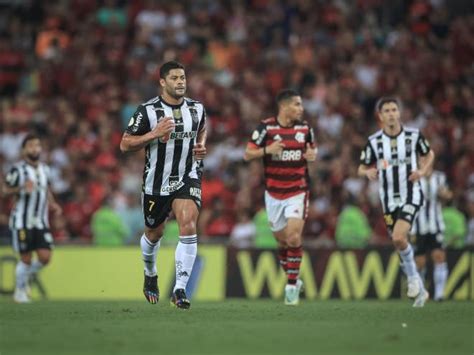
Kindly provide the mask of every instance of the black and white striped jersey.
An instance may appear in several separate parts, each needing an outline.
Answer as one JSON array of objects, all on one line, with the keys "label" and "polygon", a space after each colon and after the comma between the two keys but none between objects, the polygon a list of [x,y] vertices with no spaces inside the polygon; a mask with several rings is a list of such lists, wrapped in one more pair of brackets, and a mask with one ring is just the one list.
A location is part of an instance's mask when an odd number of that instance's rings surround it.
[{"label": "black and white striped jersey", "polygon": [[27,180],[31,180],[34,186],[33,192],[28,193],[22,188],[16,198],[15,203],[10,215],[9,225],[11,229],[49,229],[48,212],[48,194],[50,170],[48,166],[43,163],[39,163],[37,167],[32,166],[25,161],[21,161],[13,165],[5,179],[6,185],[9,187],[25,186]]},{"label": "black and white striped jersey", "polygon": [[370,136],[367,143],[360,156],[360,163],[369,166],[375,164],[378,171],[379,185],[379,193],[383,208],[384,213],[392,212],[397,208],[406,204],[421,206],[423,203],[423,193],[419,181],[411,182],[408,178],[411,172],[415,171],[418,167],[417,162],[418,154],[424,156],[429,153],[430,147],[428,142],[418,129],[402,127],[402,129],[397,136],[389,136],[382,129]]},{"label": "black and white striped jersey", "polygon": [[146,156],[143,179],[143,193],[151,195],[169,195],[183,186],[186,178],[201,179],[202,162],[194,159],[192,151],[199,133],[205,128],[206,116],[204,106],[199,102],[185,97],[181,105],[172,105],[165,102],[162,97],[158,96],[138,106],[137,110],[131,118],[126,133],[133,135],[143,135],[154,129],[160,120],[165,117],[173,117],[175,122],[175,128],[166,142],[157,139],[149,143],[145,148]]},{"label": "black and white striped jersey", "polygon": [[436,235],[444,232],[445,228],[442,212],[442,206],[439,200],[439,191],[443,188],[448,188],[446,176],[442,171],[435,171],[428,177],[423,177],[420,181],[421,186],[425,199],[424,203],[419,212],[411,231],[413,234],[422,235],[431,234]]}]

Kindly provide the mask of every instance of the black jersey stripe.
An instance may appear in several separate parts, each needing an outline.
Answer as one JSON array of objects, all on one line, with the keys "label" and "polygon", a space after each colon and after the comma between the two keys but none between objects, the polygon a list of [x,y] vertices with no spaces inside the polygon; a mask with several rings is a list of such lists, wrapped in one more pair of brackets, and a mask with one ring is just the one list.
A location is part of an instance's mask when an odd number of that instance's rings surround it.
[{"label": "black jersey stripe", "polygon": [[[157,157],[156,162],[149,160],[150,164],[156,164],[155,169],[155,173],[153,181],[153,194],[160,194],[160,188],[162,183],[166,152],[166,143],[160,142],[154,146],[157,151]],[[165,115],[161,101],[157,101],[157,102],[153,104],[154,108],[162,108],[158,110],[155,109],[157,124],[161,117],[162,119]]]},{"label": "black jersey stripe", "polygon": [[[190,172],[193,165],[193,155],[192,150],[196,141],[193,139],[191,139],[188,144],[188,154],[186,158],[186,167],[184,176],[188,176]],[[189,103],[188,101],[188,106],[190,106],[189,110],[192,117],[193,117],[192,124],[192,131],[196,131],[198,130],[198,126],[200,123],[198,119],[197,118],[197,112],[195,108],[194,107],[194,103]],[[203,120],[204,118],[205,114],[203,112]],[[196,117],[196,119],[193,118]]]},{"label": "black jersey stripe", "polygon": [[[381,170],[382,174],[383,188],[384,192],[383,209],[385,212],[389,211],[389,207],[388,198],[389,200],[388,191],[388,182],[386,169]],[[379,136],[377,140],[377,148],[378,160],[382,160],[384,159],[383,152],[384,151],[383,144],[382,136]]]},{"label": "black jersey stripe", "polygon": [[[27,227],[28,217],[28,211],[30,199],[30,195],[26,193],[24,193],[24,199],[22,215],[23,215],[22,220],[22,228],[26,228]],[[23,167],[24,181],[26,182],[28,179],[28,174],[26,164],[24,164]]]}]

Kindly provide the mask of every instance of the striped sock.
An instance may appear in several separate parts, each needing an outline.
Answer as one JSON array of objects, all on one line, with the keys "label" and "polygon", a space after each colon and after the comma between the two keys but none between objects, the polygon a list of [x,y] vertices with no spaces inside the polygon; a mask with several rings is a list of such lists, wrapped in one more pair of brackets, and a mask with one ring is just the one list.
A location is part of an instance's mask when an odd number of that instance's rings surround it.
[{"label": "striped sock", "polygon": [[285,273],[287,272],[287,255],[288,249],[286,248],[279,247],[278,250],[278,258],[280,266],[281,266]]},{"label": "striped sock", "polygon": [[287,268],[288,284],[292,284],[295,285],[297,281],[299,276],[299,272],[302,259],[303,251],[302,246],[297,247],[293,248],[292,247],[288,248],[287,257]]},{"label": "striped sock", "polygon": [[176,280],[175,286],[173,292],[177,289],[186,289],[187,284],[191,274],[196,257],[197,253],[197,234],[187,236],[180,236],[179,239],[175,254]]}]

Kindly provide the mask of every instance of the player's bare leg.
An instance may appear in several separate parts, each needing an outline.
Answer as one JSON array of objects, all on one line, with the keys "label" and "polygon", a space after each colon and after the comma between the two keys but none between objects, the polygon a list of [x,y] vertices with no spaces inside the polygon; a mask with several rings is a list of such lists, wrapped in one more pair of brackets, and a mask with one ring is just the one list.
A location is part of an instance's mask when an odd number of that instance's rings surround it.
[{"label": "player's bare leg", "polygon": [[36,250],[37,260],[32,260],[30,266],[28,275],[27,292],[30,297],[31,295],[30,284],[35,282],[41,269],[48,265],[51,259],[52,255],[52,250],[45,248],[41,248]]},{"label": "player's bare leg", "polygon": [[149,228],[145,226],[145,233],[141,238],[140,243],[144,265],[144,280],[143,293],[147,301],[152,304],[156,304],[158,302],[159,298],[158,277],[156,265],[156,259],[164,228],[164,222],[156,228]]},{"label": "player's bare leg", "polygon": [[434,266],[433,276],[434,286],[434,301],[442,301],[444,298],[444,291],[448,275],[448,267],[446,261],[445,251],[441,249],[434,249],[431,254]]},{"label": "player's bare leg", "polygon": [[32,301],[29,296],[28,287],[28,280],[30,268],[32,260],[32,255],[31,251],[26,253],[20,253],[20,259],[16,266],[16,284],[13,298],[16,303],[28,303]]},{"label": "player's bare leg", "polygon": [[415,262],[413,249],[408,241],[408,234],[411,227],[409,222],[399,219],[395,224],[392,236],[392,240],[395,247],[399,253],[404,265],[404,269],[407,275],[408,283],[408,287],[407,296],[411,298],[416,298],[413,307],[422,307],[429,296],[417,271]]},{"label": "player's bare leg", "polygon": [[417,268],[419,274],[423,282],[427,281],[426,280],[426,255],[422,254],[424,255],[419,255],[415,256],[415,261]]},{"label": "player's bare leg", "polygon": [[197,220],[199,215],[199,211],[195,202],[190,199],[175,199],[172,204],[172,208],[177,220],[180,234],[178,243],[175,254],[176,280],[171,301],[172,304],[181,309],[189,309],[191,304],[186,295],[186,287],[192,271],[197,252]]},{"label": "player's bare leg", "polygon": [[299,272],[303,253],[302,248],[302,233],[304,225],[304,219],[289,218],[285,228],[286,242],[288,246],[287,257],[287,270],[288,282],[285,288],[285,305],[297,305],[299,302],[299,296],[302,286],[302,282],[299,278]]}]

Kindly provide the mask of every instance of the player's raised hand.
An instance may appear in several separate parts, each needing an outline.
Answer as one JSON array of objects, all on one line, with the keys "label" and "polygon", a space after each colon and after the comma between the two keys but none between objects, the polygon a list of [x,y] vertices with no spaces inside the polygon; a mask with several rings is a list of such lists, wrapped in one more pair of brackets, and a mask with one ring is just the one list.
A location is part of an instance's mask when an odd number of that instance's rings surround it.
[{"label": "player's raised hand", "polygon": [[274,141],[274,142],[267,146],[266,147],[265,149],[267,154],[271,154],[280,155],[282,152],[285,146],[284,144],[279,141]]},{"label": "player's raised hand", "polygon": [[378,172],[376,168],[371,168],[366,171],[366,175],[369,180],[376,180],[378,176]]},{"label": "player's raised hand", "polygon": [[200,160],[204,159],[205,155],[206,155],[207,151],[206,147],[201,143],[196,143],[193,148],[193,154],[196,160]]},{"label": "player's raised hand", "polygon": [[160,138],[164,141],[169,139],[168,135],[174,130],[175,126],[175,124],[173,118],[169,117],[164,117],[164,118],[160,120],[153,130],[151,132],[153,137],[156,138]]},{"label": "player's raised hand", "polygon": [[414,170],[416,171],[412,171],[409,177],[409,181],[413,182],[417,181],[423,176],[421,172],[418,170]]},{"label": "player's raised hand", "polygon": [[307,161],[311,161],[311,162],[316,160],[317,153],[317,149],[316,148],[312,148],[310,143],[307,143],[306,146],[306,150],[303,156]]}]

